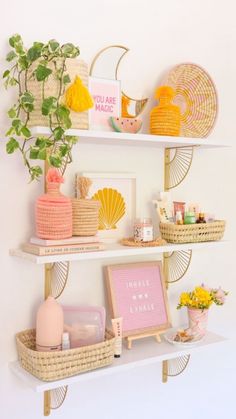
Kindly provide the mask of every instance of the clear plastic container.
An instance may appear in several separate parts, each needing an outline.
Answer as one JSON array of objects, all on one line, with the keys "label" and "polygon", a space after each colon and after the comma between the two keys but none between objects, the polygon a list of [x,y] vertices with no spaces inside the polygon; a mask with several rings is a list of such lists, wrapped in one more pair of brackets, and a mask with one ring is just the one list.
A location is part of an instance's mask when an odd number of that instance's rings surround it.
[{"label": "clear plastic container", "polygon": [[134,227],[134,240],[137,242],[146,242],[153,241],[153,226],[151,218],[139,218],[135,220]]},{"label": "clear plastic container", "polygon": [[63,306],[64,318],[64,332],[68,332],[70,337],[70,347],[73,348],[85,346],[90,345],[104,341],[105,331],[105,307],[85,306]]}]

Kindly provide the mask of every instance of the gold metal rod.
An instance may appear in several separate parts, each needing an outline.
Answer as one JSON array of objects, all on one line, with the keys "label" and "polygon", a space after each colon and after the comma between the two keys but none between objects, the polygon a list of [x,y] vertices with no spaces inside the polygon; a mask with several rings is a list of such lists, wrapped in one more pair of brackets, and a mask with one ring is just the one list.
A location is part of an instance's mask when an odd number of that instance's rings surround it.
[{"label": "gold metal rod", "polygon": [[51,402],[51,397],[50,390],[44,392],[44,416],[49,416],[51,412],[50,404]]},{"label": "gold metal rod", "polygon": [[167,383],[168,377],[168,361],[166,360],[162,362],[162,381],[163,383]]}]

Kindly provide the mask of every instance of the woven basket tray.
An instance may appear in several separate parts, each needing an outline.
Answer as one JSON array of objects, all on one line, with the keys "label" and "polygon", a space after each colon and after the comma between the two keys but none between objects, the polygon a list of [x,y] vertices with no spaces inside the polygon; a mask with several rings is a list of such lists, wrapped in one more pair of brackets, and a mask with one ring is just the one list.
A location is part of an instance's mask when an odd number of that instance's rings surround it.
[{"label": "woven basket tray", "polygon": [[178,225],[169,223],[160,223],[160,231],[162,238],[171,243],[189,243],[211,241],[216,241],[222,239],[224,234],[225,226],[225,221],[220,220],[209,223],[197,224],[182,225]]},{"label": "woven basket tray", "polygon": [[48,352],[40,352],[35,350],[35,329],[30,329],[21,332],[16,335],[17,348],[19,360],[23,368],[36,377],[44,381],[52,381],[68,377],[91,370],[109,365],[114,361],[114,351],[115,339],[113,333],[107,330],[106,331],[105,341],[97,344],[68,350]]}]

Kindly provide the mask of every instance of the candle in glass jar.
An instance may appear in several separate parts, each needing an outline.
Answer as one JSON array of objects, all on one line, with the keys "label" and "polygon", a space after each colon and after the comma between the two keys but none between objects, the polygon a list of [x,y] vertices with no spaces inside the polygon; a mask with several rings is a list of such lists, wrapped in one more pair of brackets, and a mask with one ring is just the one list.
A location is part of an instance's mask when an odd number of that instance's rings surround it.
[{"label": "candle in glass jar", "polygon": [[149,218],[138,218],[140,219],[136,219],[134,225],[134,240],[137,242],[146,242],[153,241],[153,227],[152,220]]}]

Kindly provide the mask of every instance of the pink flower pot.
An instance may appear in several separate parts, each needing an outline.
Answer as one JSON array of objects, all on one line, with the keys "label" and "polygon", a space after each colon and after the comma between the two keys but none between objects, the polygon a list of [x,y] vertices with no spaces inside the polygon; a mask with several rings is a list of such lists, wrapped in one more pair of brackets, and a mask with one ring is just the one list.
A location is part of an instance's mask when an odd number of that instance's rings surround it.
[{"label": "pink flower pot", "polygon": [[193,333],[198,335],[203,336],[206,334],[208,318],[208,309],[203,309],[205,310],[199,309],[187,308],[188,312],[189,326],[191,328]]}]

